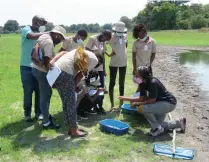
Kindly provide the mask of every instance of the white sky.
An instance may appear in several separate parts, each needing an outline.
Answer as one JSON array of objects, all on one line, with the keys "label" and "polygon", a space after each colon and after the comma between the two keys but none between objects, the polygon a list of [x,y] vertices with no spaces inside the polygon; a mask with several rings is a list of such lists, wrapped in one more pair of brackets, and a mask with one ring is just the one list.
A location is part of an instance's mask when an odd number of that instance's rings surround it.
[{"label": "white sky", "polygon": [[[33,16],[37,14],[39,15],[43,15],[47,20],[52,22],[57,25],[61,24],[68,25],[82,23],[99,23],[101,26],[105,23],[113,23],[119,20],[121,16],[127,16],[131,18],[137,15],[139,11],[145,7],[147,0],[87,0],[32,0],[0,0],[1,7],[0,12],[0,25],[3,26],[5,22],[9,19],[17,20],[20,25],[27,25],[31,24],[31,20]],[[208,0],[192,0],[192,2],[197,3],[201,3],[205,4],[209,2]]]}]

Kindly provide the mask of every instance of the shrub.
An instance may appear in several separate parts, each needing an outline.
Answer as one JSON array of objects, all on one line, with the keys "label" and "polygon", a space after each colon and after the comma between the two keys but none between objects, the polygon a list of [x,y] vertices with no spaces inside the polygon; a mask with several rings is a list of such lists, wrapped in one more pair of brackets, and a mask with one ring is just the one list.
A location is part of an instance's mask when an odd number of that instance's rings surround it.
[{"label": "shrub", "polygon": [[203,27],[206,27],[207,25],[207,21],[203,16],[199,15],[195,16],[191,19],[191,25],[192,29],[199,29]]}]

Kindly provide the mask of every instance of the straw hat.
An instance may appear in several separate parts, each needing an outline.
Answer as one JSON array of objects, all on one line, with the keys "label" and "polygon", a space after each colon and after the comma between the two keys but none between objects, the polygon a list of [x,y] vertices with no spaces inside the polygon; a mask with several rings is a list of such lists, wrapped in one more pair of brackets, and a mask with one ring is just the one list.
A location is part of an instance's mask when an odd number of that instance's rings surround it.
[{"label": "straw hat", "polygon": [[60,26],[55,26],[50,32],[61,34],[65,40],[65,38],[66,30],[64,28]]},{"label": "straw hat", "polygon": [[121,22],[116,22],[118,23],[115,23],[112,29],[114,31],[122,33],[127,32],[127,28],[125,27],[125,23]]}]

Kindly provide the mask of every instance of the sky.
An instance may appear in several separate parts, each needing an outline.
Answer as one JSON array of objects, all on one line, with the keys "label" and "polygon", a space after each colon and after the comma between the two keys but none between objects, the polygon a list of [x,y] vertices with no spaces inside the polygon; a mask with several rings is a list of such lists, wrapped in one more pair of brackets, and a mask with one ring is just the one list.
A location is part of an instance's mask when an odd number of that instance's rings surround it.
[{"label": "sky", "polygon": [[[57,25],[61,24],[68,25],[82,23],[98,23],[102,25],[106,23],[114,23],[118,21],[121,16],[127,16],[130,18],[132,18],[138,14],[138,12],[144,8],[148,0],[87,0],[34,0],[36,1],[28,0],[1,0],[0,19],[0,26],[3,26],[8,19],[17,20],[20,25],[27,25],[31,24],[32,17],[35,15],[41,15],[45,17],[48,21],[52,22]],[[201,3],[205,4],[209,2],[208,0],[192,0],[193,3]]]}]

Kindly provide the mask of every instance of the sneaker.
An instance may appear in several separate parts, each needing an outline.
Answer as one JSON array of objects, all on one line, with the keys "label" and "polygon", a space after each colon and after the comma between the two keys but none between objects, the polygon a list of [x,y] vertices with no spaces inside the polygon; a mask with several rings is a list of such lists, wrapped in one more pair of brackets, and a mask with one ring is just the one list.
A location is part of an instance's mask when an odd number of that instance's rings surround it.
[{"label": "sneaker", "polygon": [[47,130],[48,129],[55,129],[56,130],[60,128],[60,126],[55,124],[51,121],[48,122],[50,123],[46,126],[43,125],[43,129]]},{"label": "sneaker", "polygon": [[186,127],[186,118],[183,118],[181,119],[180,120],[181,132],[184,133],[185,133]]},{"label": "sneaker", "polygon": [[148,133],[149,136],[153,136],[152,135],[154,131],[152,128]]},{"label": "sneaker", "polygon": [[107,115],[106,114],[106,112],[103,107],[98,109],[97,110],[97,114]]},{"label": "sneaker", "polygon": [[35,120],[39,121],[37,120],[43,120],[43,115],[42,114],[38,116],[35,116]]},{"label": "sneaker", "polygon": [[84,120],[88,119],[88,117],[86,113],[82,111],[80,111],[80,113],[79,111],[77,115],[80,116],[81,119],[86,119]]},{"label": "sneaker", "polygon": [[87,111],[85,111],[85,113],[93,115],[96,115],[97,113],[96,109],[94,108],[91,109]]},{"label": "sneaker", "polygon": [[161,135],[163,132],[164,134],[164,128],[161,126],[157,127],[152,133],[152,136],[155,137]]},{"label": "sneaker", "polygon": [[25,116],[24,120],[26,121],[24,122],[33,122],[32,118],[30,117],[32,116]]}]

